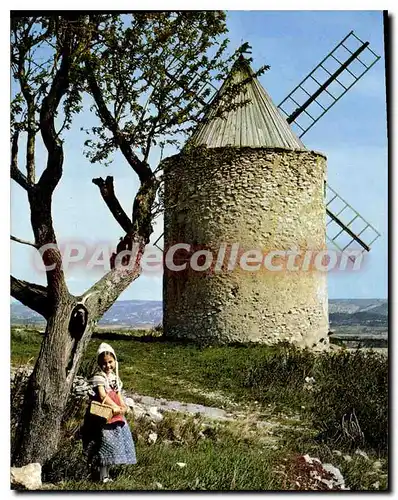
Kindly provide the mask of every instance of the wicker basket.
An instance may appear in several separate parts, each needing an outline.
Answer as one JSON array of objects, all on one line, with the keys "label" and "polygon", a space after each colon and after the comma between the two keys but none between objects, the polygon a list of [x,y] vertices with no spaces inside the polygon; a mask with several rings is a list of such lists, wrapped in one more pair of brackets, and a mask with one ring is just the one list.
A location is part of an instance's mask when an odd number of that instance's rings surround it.
[{"label": "wicker basket", "polygon": [[96,401],[92,401],[90,407],[90,414],[103,418],[108,421],[113,415],[113,411],[111,406],[102,403],[102,404]]}]

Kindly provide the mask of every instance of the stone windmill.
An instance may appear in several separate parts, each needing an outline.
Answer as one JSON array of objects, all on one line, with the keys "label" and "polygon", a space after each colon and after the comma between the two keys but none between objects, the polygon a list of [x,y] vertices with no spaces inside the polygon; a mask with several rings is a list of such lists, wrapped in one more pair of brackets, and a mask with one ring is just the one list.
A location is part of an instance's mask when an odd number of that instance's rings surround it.
[{"label": "stone windmill", "polygon": [[[333,190],[326,183],[326,157],[321,153],[308,150],[300,139],[380,58],[351,31],[277,107],[253,75],[249,62],[242,57],[237,61],[215,98],[204,109],[204,115],[194,134],[179,154],[164,160],[165,187],[164,248],[180,243],[191,245],[192,251],[180,248],[180,263],[196,252],[196,269],[187,266],[183,271],[164,269],[164,334],[171,337],[189,339],[199,342],[254,342],[273,343],[283,340],[309,347],[328,340],[327,276],[325,271],[314,266],[286,268],[286,256],[296,252],[325,250],[327,238],[342,251],[354,244],[367,251],[380,234]],[[223,93],[230,83],[248,81],[234,102],[249,100],[248,104],[229,112],[222,119],[214,118]],[[207,267],[207,257],[210,253],[220,259],[220,246],[224,251],[222,261]],[[236,254],[246,262],[246,268],[230,265]],[[258,265],[258,250],[262,256],[268,255],[268,266]],[[330,88],[337,84],[343,91],[337,96]],[[352,70],[355,65],[364,66],[362,72]],[[308,90],[308,82],[313,83],[312,92]],[[178,251],[173,257],[174,264],[179,257]],[[338,232],[329,232],[335,225]],[[346,75],[353,79],[348,84]]]}]

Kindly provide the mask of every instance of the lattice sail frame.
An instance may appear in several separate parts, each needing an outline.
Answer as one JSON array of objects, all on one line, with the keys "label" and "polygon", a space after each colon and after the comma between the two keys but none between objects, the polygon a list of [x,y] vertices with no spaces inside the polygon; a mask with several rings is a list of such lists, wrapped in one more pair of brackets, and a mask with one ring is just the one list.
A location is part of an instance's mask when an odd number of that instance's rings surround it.
[{"label": "lattice sail frame", "polygon": [[[326,209],[327,223],[326,225],[329,230],[328,240],[336,247],[343,252],[348,248],[364,251],[369,251],[372,244],[382,235],[369,223],[350,205],[328,185],[326,188]],[[337,232],[332,235],[333,228],[337,228]]]},{"label": "lattice sail frame", "polygon": [[[278,107],[286,117],[287,122],[296,127],[300,131],[300,139],[354,84],[381,58],[370,49],[369,42],[364,42],[352,31],[341,40],[336,46],[287,96],[278,106]],[[328,234],[327,239],[336,247],[343,252],[354,243],[357,248],[363,251],[370,251],[370,247],[381,234],[369,223],[350,205],[327,184],[326,189],[326,209]],[[336,87],[341,90],[336,97],[333,92],[333,86],[336,82],[334,89],[336,93]],[[310,84],[315,85],[312,94],[308,91]],[[329,100],[328,104],[320,100],[326,96]],[[299,121],[304,116],[308,119],[306,123]],[[336,226],[338,230],[335,234],[330,230]],[[349,221],[345,220],[341,217],[342,213]],[[297,106],[291,113],[291,107]],[[324,82],[320,81],[323,76]],[[318,113],[317,117],[312,115]],[[338,208],[334,207],[339,203]],[[342,78],[346,78],[343,83]],[[346,59],[341,60],[342,56]]]},{"label": "lattice sail frame", "polygon": [[[380,58],[369,46],[369,42],[364,42],[351,30],[322,61],[299,83],[277,107],[285,117],[287,122],[298,129],[299,137],[303,137],[321,117],[347,93],[349,89],[363,77]],[[370,246],[382,235],[369,223],[350,205],[327,184],[326,189],[326,208],[327,226],[330,234],[333,227],[337,227],[339,231],[335,235],[327,235],[327,239],[336,247],[343,252],[355,242],[361,251],[370,251]],[[210,104],[217,90],[210,82],[203,87],[210,85],[214,92],[207,100],[202,102],[198,95],[198,99],[203,106],[203,111]],[[164,232],[155,242],[154,246],[164,251],[158,244],[163,237]],[[182,92],[188,92],[192,82],[187,86],[181,84]],[[344,214],[349,220],[343,220],[340,214]],[[307,119],[307,123],[301,121],[304,115]],[[340,93],[335,94],[337,88],[341,88]],[[318,81],[322,79],[321,74],[325,78],[323,82]],[[337,68],[330,65],[338,63]],[[342,61],[342,55],[347,58]],[[356,71],[359,67],[363,71]],[[340,204],[336,209],[336,202]],[[326,95],[329,102],[325,101]],[[346,238],[343,242],[342,235]],[[175,79],[174,75],[169,77]]]},{"label": "lattice sail frame", "polygon": [[[288,95],[278,106],[286,118],[287,122],[297,127],[300,138],[354,85],[380,58],[369,48],[369,42],[363,42],[351,31]],[[302,118],[303,112],[307,119],[307,123],[300,123],[299,118]],[[367,57],[366,61],[360,58],[360,55]],[[315,118],[309,111],[310,107],[312,113],[317,114]],[[344,83],[338,77],[345,78]],[[339,58],[346,57],[342,62]],[[321,78],[325,80],[320,82]],[[347,47],[350,43],[351,47]]]}]

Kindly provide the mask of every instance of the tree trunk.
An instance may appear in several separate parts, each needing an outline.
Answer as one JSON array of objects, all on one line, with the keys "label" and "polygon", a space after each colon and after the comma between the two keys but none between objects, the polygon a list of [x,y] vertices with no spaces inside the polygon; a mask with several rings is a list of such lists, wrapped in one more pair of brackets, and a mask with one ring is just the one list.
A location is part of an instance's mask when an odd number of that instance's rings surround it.
[{"label": "tree trunk", "polygon": [[[118,297],[140,274],[140,261],[144,251],[146,242],[143,238],[138,238],[139,249],[136,263],[131,270],[113,270],[106,275],[80,298],[74,297],[64,290],[58,296],[58,301],[53,311],[48,317],[46,330],[38,358],[29,382],[22,409],[21,424],[17,429],[12,456],[12,465],[21,466],[34,462],[43,464],[55,454],[58,448],[63,415],[73,381],[98,319],[108,310]],[[70,329],[72,312],[83,303],[87,312],[87,322],[83,331],[77,337]]]},{"label": "tree trunk", "polygon": [[[57,451],[60,435],[61,423],[74,375],[78,368],[84,349],[75,349],[73,340],[69,332],[69,324],[71,313],[76,302],[73,297],[64,297],[52,316],[48,320],[45,334],[39,356],[29,381],[23,405],[21,422],[16,434],[12,463],[17,466],[21,466],[34,462],[43,464]],[[87,325],[84,335],[84,342],[88,342],[91,335],[93,324],[91,320]]]}]

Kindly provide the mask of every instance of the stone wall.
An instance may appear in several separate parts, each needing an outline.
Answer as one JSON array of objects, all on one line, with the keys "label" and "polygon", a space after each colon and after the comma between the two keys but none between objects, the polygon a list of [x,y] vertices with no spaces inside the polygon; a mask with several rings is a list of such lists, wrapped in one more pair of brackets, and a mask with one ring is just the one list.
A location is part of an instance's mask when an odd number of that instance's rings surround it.
[{"label": "stone wall", "polygon": [[[216,255],[221,243],[240,243],[241,252],[258,248],[263,254],[277,250],[317,250],[325,248],[325,218],[324,185],[326,173],[326,161],[323,155],[310,151],[295,151],[265,148],[220,148],[208,149],[200,147],[167,159],[163,163],[165,175],[165,248],[176,243],[191,243],[195,249],[206,248]],[[164,332],[166,336],[191,339],[201,342],[255,342],[272,343],[285,340],[301,345],[313,346],[322,339],[327,339],[328,323],[326,273],[310,269],[306,271],[271,271],[262,267],[260,271],[246,271],[237,266],[233,271],[226,268],[227,258],[219,273],[212,268],[205,272],[188,270],[175,272],[164,269]],[[281,261],[276,257],[271,261],[275,266]]]}]

